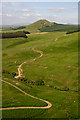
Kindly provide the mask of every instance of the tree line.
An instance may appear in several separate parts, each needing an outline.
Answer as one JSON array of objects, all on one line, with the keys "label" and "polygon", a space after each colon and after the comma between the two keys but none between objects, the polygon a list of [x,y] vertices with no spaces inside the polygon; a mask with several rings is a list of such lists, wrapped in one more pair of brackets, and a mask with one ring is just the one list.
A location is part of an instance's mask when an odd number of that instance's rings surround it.
[{"label": "tree line", "polygon": [[27,35],[25,34],[30,34],[30,32],[26,31],[19,31],[15,32],[9,32],[3,33],[1,34],[0,32],[0,38],[16,38],[20,37],[27,38]]}]

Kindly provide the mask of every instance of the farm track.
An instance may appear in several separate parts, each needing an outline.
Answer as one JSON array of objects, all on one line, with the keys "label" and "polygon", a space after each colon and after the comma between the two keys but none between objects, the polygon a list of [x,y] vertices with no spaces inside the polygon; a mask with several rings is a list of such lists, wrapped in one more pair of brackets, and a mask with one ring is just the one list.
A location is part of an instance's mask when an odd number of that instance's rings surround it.
[{"label": "farm track", "polygon": [[53,105],[51,103],[47,101],[37,97],[35,97],[27,93],[18,87],[9,82],[8,82],[4,80],[1,80],[0,78],[0,81],[4,82],[12,86],[18,90],[26,95],[35,99],[40,100],[48,104],[47,106],[43,107],[12,107],[4,108],[0,108],[0,110],[5,110],[18,109],[46,109],[51,107]]},{"label": "farm track", "polygon": [[[21,92],[25,94],[25,95],[29,95],[28,96],[33,98],[36,99],[40,100],[48,104],[46,105],[48,106],[42,107],[12,107],[4,108],[0,108],[0,110],[5,110],[18,109],[46,109],[51,107],[53,105],[51,103],[47,101],[37,97],[35,97],[27,93],[18,87],[9,82],[8,82],[4,80],[1,80],[0,78],[0,81],[4,82],[12,86],[17,89]],[[21,70],[22,65],[26,63],[27,62],[23,62],[18,68],[18,76],[15,76],[15,78],[21,77],[22,75],[22,68]],[[38,53],[40,53],[40,56],[36,58],[31,60],[31,62],[35,61],[37,59],[42,57],[43,56],[43,52],[35,49],[33,47],[32,50]]]},{"label": "farm track", "polygon": [[[24,62],[23,63],[19,65],[18,70],[18,76],[15,76],[15,78],[18,78],[22,76],[22,72],[23,70],[21,68],[23,64],[28,63],[26,61]],[[32,50],[38,53],[40,53],[40,56],[31,60],[30,62],[32,62],[39,58],[41,58],[43,56],[43,52],[39,50],[32,48]],[[56,37],[55,41],[56,41],[60,38],[58,37],[60,36]],[[66,36],[66,34],[63,35]]]},{"label": "farm track", "polygon": [[[48,104],[46,105],[48,106],[42,107],[12,107],[4,108],[0,108],[0,110],[5,110],[18,109],[47,109],[51,107],[52,105],[50,102],[37,97],[31,95],[27,93],[18,87],[9,82],[8,82],[4,80],[1,80],[0,78],[0,81],[4,82],[12,86],[17,89],[21,92],[25,94],[25,95],[29,95],[28,96],[33,98],[36,99],[40,100]],[[18,76],[15,76],[15,78],[18,78],[22,76],[22,69],[21,68],[23,64],[28,63],[26,61],[24,62],[23,63],[19,65],[18,70]],[[39,58],[41,58],[43,56],[43,52],[36,49],[32,48],[32,50],[38,53],[40,53],[40,56],[31,60],[30,62],[32,62]],[[59,37],[57,37],[55,41],[57,41]],[[66,36],[65,34],[64,36]]]},{"label": "farm track", "polygon": [[[19,65],[18,70],[18,76],[15,76],[15,78],[18,78],[22,76],[22,69],[21,68],[23,64],[28,63],[26,61],[24,62],[23,63]],[[32,62],[39,58],[41,58],[43,56],[43,52],[36,49],[32,48],[32,50],[38,53],[40,53],[40,56],[31,60],[30,62]]]}]

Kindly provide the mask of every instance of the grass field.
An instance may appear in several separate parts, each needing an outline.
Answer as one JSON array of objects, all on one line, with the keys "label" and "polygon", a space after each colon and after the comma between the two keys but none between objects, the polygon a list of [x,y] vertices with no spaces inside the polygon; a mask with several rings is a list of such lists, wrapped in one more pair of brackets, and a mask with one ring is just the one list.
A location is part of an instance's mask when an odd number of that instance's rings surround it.
[{"label": "grass field", "polygon": [[[78,33],[75,33],[65,36],[65,32],[43,32],[41,33],[33,33],[29,35],[28,34],[28,38],[22,38],[4,39],[2,40],[3,48],[2,55],[3,53],[3,70],[7,70],[10,74],[5,73],[4,75],[3,73],[3,78],[9,78],[5,81],[9,81],[19,87],[23,90],[32,95],[46,100],[50,102],[52,105],[52,107],[48,109],[32,109],[12,110],[4,110],[3,113],[3,118],[68,118],[73,119],[78,118],[78,92],[76,92],[78,89],[78,72],[79,68],[78,63]],[[3,83],[3,107],[20,106],[45,106],[47,105],[43,102],[35,99],[33,99],[21,93],[17,90],[11,86],[6,84],[7,83]],[[39,80],[44,80],[45,84],[46,85],[39,86],[27,83],[23,82],[25,81],[20,81],[16,79],[12,78],[12,72],[16,72],[16,74],[18,74],[17,70],[19,65],[25,61],[27,61],[27,63],[22,66],[23,74],[28,80],[32,80],[36,82]],[[40,56],[40,54],[33,51],[32,48],[43,51],[43,57],[40,58],[33,62],[29,61],[33,59]],[[69,90],[65,91],[66,88],[70,89]],[[53,89],[56,88],[58,89]]]}]

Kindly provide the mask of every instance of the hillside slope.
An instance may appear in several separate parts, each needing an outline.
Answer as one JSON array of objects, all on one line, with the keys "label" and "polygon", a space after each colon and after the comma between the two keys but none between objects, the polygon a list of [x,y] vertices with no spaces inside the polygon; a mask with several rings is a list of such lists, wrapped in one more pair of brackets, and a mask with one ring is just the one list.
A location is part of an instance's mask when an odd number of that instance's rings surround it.
[{"label": "hillside slope", "polygon": [[7,28],[3,28],[3,32],[4,32],[8,31],[7,32],[11,31],[15,32],[16,31],[21,31],[26,30],[32,33],[36,32],[40,32],[39,28],[40,30],[41,28],[53,25],[54,23],[49,22],[48,20],[42,19],[43,20],[39,20],[31,24],[26,26],[12,27]]},{"label": "hillside slope", "polygon": [[38,32],[40,31],[38,30],[44,27],[50,26],[55,23],[52,23],[47,20],[40,20],[38,21],[37,21],[27,26],[26,25],[26,29],[28,29],[28,31],[33,32],[31,31],[36,32],[34,31]]},{"label": "hillside slope", "polygon": [[54,23],[54,25],[48,26],[43,27],[45,28],[40,28],[40,31],[43,32],[55,32],[56,31],[67,32],[76,31],[74,32],[78,31],[78,26],[76,25],[71,25],[65,24],[67,25],[63,24],[60,24]]},{"label": "hillside slope", "polygon": [[[45,32],[41,33],[34,33],[29,35],[27,39],[26,38],[6,39],[2,40],[3,47],[2,58],[3,62],[2,66],[3,70],[3,80],[5,77],[5,80],[17,86],[29,94],[48,101],[52,104],[52,107],[48,109],[34,109],[10,110],[4,110],[3,113],[3,118],[56,118],[66,118],[70,119],[73,118],[73,119],[78,117],[78,71],[80,68],[78,65],[78,33],[74,33],[70,35],[65,35],[65,32]],[[3,83],[3,107],[12,107],[27,106],[25,107],[34,106],[44,106],[46,105],[42,102],[35,99],[30,98],[27,96],[23,94],[19,93],[20,92],[16,90],[18,89],[13,88],[5,83]],[[24,61],[28,62],[21,67],[23,71],[22,75],[26,78],[26,82],[25,80],[19,80],[12,78],[15,72],[17,76],[18,74],[18,68]],[[41,54],[36,52],[31,48],[34,48],[39,51],[43,51],[43,56],[40,58],[32,62],[31,63],[32,59],[38,58]],[[39,85],[40,81],[44,81],[44,85]]]},{"label": "hillside slope", "polygon": [[67,33],[71,32],[70,33],[78,31],[80,31],[80,27],[79,29],[78,25],[71,25],[65,24],[67,25],[63,24],[59,24],[54,22],[49,22],[48,20],[42,19],[40,20],[39,20],[29,25],[23,26],[11,27],[7,28],[3,28],[3,32],[9,32],[24,31],[29,31],[30,33],[43,32],[53,32],[57,31],[64,32],[69,32]]}]

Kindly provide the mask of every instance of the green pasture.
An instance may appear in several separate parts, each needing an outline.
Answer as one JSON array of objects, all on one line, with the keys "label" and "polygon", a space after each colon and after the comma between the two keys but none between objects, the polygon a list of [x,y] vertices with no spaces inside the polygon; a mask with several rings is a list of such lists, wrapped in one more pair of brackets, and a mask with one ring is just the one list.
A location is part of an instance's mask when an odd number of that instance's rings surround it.
[{"label": "green pasture", "polygon": [[[3,78],[6,77],[11,80],[9,81],[14,84],[19,83],[17,86],[34,96],[44,99],[52,103],[52,107],[48,109],[37,109],[11,110],[3,111],[3,118],[32,118],[68,118],[72,119],[78,118],[78,92],[76,92],[78,89],[78,72],[79,68],[78,63],[78,33],[75,33],[65,36],[65,32],[43,32],[42,34],[34,33],[28,35],[28,38],[5,39],[2,40],[2,44],[3,49],[2,53],[3,65],[2,63],[3,70],[6,70],[11,73],[15,71],[17,75],[18,74],[17,69],[20,64],[25,61],[27,61],[27,63],[22,66],[23,72],[23,76],[24,76],[29,80],[37,81],[40,80],[44,80],[45,84],[45,85],[41,86],[37,86],[35,83],[34,85],[20,81],[19,81],[13,78],[11,74],[3,74]],[[20,106],[43,106],[47,105],[43,102],[26,96],[11,86],[6,84],[7,83],[3,83],[3,107]],[[43,51],[43,57],[39,58],[35,61],[34,62],[30,62],[31,60],[40,56],[40,54],[33,51],[32,48]],[[54,87],[56,87],[64,90],[66,86],[68,89],[69,87],[69,91],[62,91],[54,89]],[[55,39],[58,38],[58,40]],[[30,87],[30,89],[27,88]]]},{"label": "green pasture", "polygon": [[[3,113],[3,118],[12,118],[10,117],[15,118],[77,118],[78,116],[78,94],[74,92],[71,92],[59,91],[49,87],[49,88],[45,86],[32,86],[32,88],[28,90],[28,85],[21,83],[19,82],[21,81],[15,81],[19,83],[17,86],[24,90],[30,94],[32,94],[33,95],[41,98],[47,100],[52,103],[53,106],[51,108],[47,109],[30,109],[14,110],[6,110],[8,111],[4,110]],[[7,87],[9,87],[7,92],[9,96],[7,97],[6,98],[4,102],[4,103],[6,107],[10,105],[15,106],[15,105],[17,106],[21,105],[25,106],[25,105],[29,106],[30,105],[35,106],[33,105],[37,106],[39,103],[39,106],[46,105],[43,102],[35,100],[32,101],[27,97],[23,95],[17,90],[13,89],[11,86],[7,85]],[[10,95],[12,99],[12,101],[8,98]],[[15,84],[17,83],[12,83],[14,82],[10,80],[11,83]],[[4,88],[5,88],[6,84],[5,86],[3,82]],[[5,93],[6,89],[4,89],[4,91]],[[15,96],[16,98],[16,99],[14,98]],[[34,103],[33,101],[34,101],[36,102]],[[12,90],[14,91],[9,91]],[[11,95],[13,94],[14,96]],[[21,95],[21,100],[20,97]],[[7,103],[8,105],[5,104]],[[3,94],[4,96],[4,92]],[[18,96],[19,98],[17,98]],[[28,101],[29,99],[30,101]]]}]

